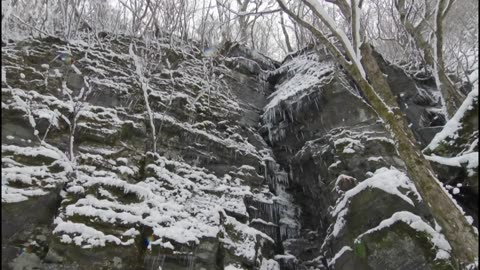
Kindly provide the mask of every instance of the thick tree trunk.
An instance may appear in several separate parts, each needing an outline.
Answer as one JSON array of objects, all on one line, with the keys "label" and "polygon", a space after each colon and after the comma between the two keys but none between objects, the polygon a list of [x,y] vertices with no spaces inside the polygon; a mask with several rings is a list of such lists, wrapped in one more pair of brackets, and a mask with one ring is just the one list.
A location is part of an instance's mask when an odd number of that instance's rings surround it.
[{"label": "thick tree trunk", "polygon": [[410,177],[414,182],[421,195],[428,205],[434,218],[442,228],[442,233],[445,235],[452,247],[452,252],[456,260],[464,266],[469,263],[473,263],[478,256],[478,235],[473,231],[473,227],[469,224],[464,216],[446,193],[434,175],[432,167],[418,148],[417,143],[411,130],[408,126],[406,119],[402,114],[385,78],[372,54],[372,48],[367,44],[363,44],[361,48],[362,58],[362,64],[365,69],[370,82],[363,79],[359,72],[353,71],[351,75],[364,92],[364,93],[371,105],[385,123],[390,129],[397,144],[397,149],[401,158],[405,163]]},{"label": "thick tree trunk", "polygon": [[[246,44],[248,39],[247,31],[248,25],[248,17],[242,14],[238,16],[239,27],[240,37],[240,43]],[[237,2],[240,6],[239,11],[239,13],[243,13],[247,11],[248,3],[249,5],[250,0],[243,0],[243,3],[241,0],[237,0]]]},{"label": "thick tree trunk", "polygon": [[[391,133],[396,143],[396,147],[400,156],[406,165],[408,173],[420,194],[425,201],[435,219],[442,228],[442,232],[452,246],[453,259],[463,266],[473,263],[478,260],[478,236],[463,214],[444,190],[434,175],[430,163],[425,159],[418,146],[411,130],[397,103],[385,78],[372,54],[372,47],[368,44],[362,44],[361,49],[361,54],[349,56],[349,62],[339,49],[327,38],[325,34],[287,8],[284,0],[277,0],[280,6],[287,14],[301,25],[310,31],[326,46],[329,51],[353,79],[363,92],[367,100]],[[326,25],[331,22],[317,10],[316,14]],[[334,30],[334,25],[329,26],[337,38],[342,39],[342,35]],[[303,0],[313,11],[316,7],[308,0]],[[353,61],[352,57],[361,58],[363,62]],[[342,44],[344,49],[352,44]],[[365,79],[365,73],[369,81]]]},{"label": "thick tree trunk", "polygon": [[245,44],[246,44],[248,39],[247,30],[247,24],[245,16],[239,16],[239,21],[240,39],[240,43]]}]

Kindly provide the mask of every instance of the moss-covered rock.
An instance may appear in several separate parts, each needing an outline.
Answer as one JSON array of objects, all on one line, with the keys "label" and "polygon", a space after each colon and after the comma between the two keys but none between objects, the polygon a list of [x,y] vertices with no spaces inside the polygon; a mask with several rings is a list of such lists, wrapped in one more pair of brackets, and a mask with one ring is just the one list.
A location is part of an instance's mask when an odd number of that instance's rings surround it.
[{"label": "moss-covered rock", "polygon": [[455,269],[449,260],[440,259],[436,259],[436,248],[433,247],[432,240],[425,233],[416,231],[406,224],[402,222],[397,222],[390,227],[366,235],[361,238],[356,245],[361,245],[363,252],[359,255],[356,251],[355,255],[366,259],[369,266],[373,269],[433,269],[438,270]]}]

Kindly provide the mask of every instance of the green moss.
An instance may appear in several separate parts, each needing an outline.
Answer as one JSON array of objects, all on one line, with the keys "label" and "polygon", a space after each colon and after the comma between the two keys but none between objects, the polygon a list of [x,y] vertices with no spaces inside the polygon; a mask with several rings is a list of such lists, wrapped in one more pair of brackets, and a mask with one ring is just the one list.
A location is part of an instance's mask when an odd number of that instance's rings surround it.
[{"label": "green moss", "polygon": [[54,253],[58,254],[63,260],[61,267],[67,269],[119,269],[113,264],[113,259],[117,257],[122,259],[122,269],[141,269],[142,262],[139,261],[140,256],[137,245],[120,246],[107,242],[104,247],[83,248],[72,243],[70,244],[65,244],[60,242],[58,237],[54,237],[50,244],[50,250]]},{"label": "green moss", "polygon": [[409,258],[409,264],[412,264],[425,267],[428,265],[428,269],[439,270],[449,270],[453,269],[450,261],[446,260],[436,260],[436,249],[431,242],[428,234],[414,230],[410,226],[403,222],[397,222],[391,226],[375,232],[366,235],[355,241],[355,254],[360,257],[366,255],[370,265],[378,263],[378,261],[388,261],[391,256],[391,260],[400,259],[395,263],[404,266],[406,262],[402,262],[402,257]]},{"label": "green moss", "polygon": [[354,253],[357,257],[362,258],[366,258],[367,256],[367,249],[365,245],[362,241],[363,240],[356,240],[354,243]]},{"label": "green moss", "polygon": [[[345,233],[347,238],[354,239],[360,234],[369,229],[378,225],[383,220],[392,216],[395,212],[402,211],[415,211],[417,210],[404,200],[400,200],[397,196],[376,188],[369,188],[362,191],[351,199],[348,212],[345,218],[346,220],[348,229]],[[415,202],[415,198],[410,198]]]},{"label": "green moss", "polygon": [[77,142],[90,142],[97,143],[110,146],[115,146],[115,145],[120,137],[119,135],[119,131],[111,134],[109,133],[102,133],[101,130],[103,128],[115,129],[115,127],[108,127],[103,126],[103,127],[99,126],[97,131],[97,127],[91,125],[87,126],[82,126],[78,128],[78,132],[80,136],[77,137]]},{"label": "green moss", "polygon": [[434,153],[437,155],[450,157],[455,155],[465,150],[467,150],[473,141],[478,138],[478,114],[479,110],[478,103],[477,99],[473,104],[473,109],[466,111],[463,117],[460,122],[461,126],[457,133],[457,137],[453,138],[448,137],[438,145],[435,149],[431,150],[426,150],[424,153],[428,155]]},{"label": "green moss", "polygon": [[118,134],[119,139],[123,140],[127,140],[132,138],[134,134],[133,129],[135,128],[133,124],[134,123],[128,122],[123,125],[122,126]]},{"label": "green moss", "polygon": [[235,226],[232,224],[225,224],[224,226],[225,230],[231,239],[235,242],[240,242],[242,240],[241,233],[236,230],[235,231]]},{"label": "green moss", "polygon": [[53,163],[56,159],[47,156],[39,155],[35,156],[31,156],[21,155],[15,154],[13,158],[16,161],[23,164],[28,165],[34,166],[45,165],[49,165]]},{"label": "green moss", "polygon": [[25,182],[17,181],[12,181],[11,179],[9,180],[8,181],[8,187],[16,188],[21,189],[28,188],[32,186],[32,185],[24,183]]}]

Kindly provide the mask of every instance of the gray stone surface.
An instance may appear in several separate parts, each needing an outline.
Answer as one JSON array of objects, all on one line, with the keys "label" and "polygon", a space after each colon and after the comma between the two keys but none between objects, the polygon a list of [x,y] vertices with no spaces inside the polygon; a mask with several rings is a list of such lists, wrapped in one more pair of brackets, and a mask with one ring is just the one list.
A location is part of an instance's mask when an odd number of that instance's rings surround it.
[{"label": "gray stone surface", "polygon": [[[405,166],[397,154],[390,135],[350,80],[328,55],[312,56],[309,50],[293,55],[280,64],[237,44],[227,44],[213,56],[207,57],[191,44],[163,45],[157,69],[149,71],[149,104],[154,114],[157,153],[152,153],[151,128],[143,93],[128,46],[132,40],[123,36],[106,42],[104,51],[92,45],[85,59],[86,48],[81,44],[68,44],[76,60],[75,66],[81,73],[56,61],[49,63],[67,44],[56,39],[32,40],[2,46],[2,67],[8,78],[2,82],[2,269],[158,269],[213,270],[234,266],[240,269],[259,269],[263,261],[275,258],[282,270],[333,269],[447,269],[448,260],[434,263],[435,249],[428,235],[420,234],[402,222],[362,237],[363,245],[354,242],[363,233],[399,211],[407,211],[420,217],[428,225],[434,227],[432,218],[411,187],[401,188],[398,195],[369,186],[346,200],[343,226],[336,227],[339,217],[331,213],[346,196],[372,177],[379,168],[405,172]],[[439,106],[432,96],[432,85],[412,79],[400,69],[381,61],[381,67],[421,143],[426,144],[443,123],[432,110]],[[305,56],[319,67],[332,64],[332,70],[316,78],[316,83],[272,104],[282,85],[314,71],[291,68],[291,63]],[[69,127],[75,118],[73,102],[68,97],[87,93],[73,133]],[[445,181],[458,181],[464,171],[439,166],[438,171],[445,173]],[[74,136],[73,150],[76,159],[73,163],[69,156],[70,134]],[[463,149],[472,137],[467,137],[455,150]],[[352,250],[336,256],[344,246]],[[478,174],[469,180],[478,183]],[[470,120],[474,130],[479,128]]]}]

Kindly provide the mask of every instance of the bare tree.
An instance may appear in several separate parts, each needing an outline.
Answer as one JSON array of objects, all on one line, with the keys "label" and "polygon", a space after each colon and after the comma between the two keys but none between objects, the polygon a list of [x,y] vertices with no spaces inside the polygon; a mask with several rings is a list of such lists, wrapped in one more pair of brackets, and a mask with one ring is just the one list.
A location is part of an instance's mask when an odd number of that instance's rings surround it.
[{"label": "bare tree", "polygon": [[[443,26],[446,17],[448,13],[455,1],[453,0],[437,0],[433,2],[429,1],[424,1],[420,6],[418,2],[407,5],[406,0],[395,0],[395,6],[400,16],[400,20],[408,33],[410,34],[419,50],[423,51],[423,56],[425,63],[431,70],[434,76],[437,85],[441,91],[446,108],[447,116],[452,117],[455,113],[463,101],[464,97],[456,88],[454,84],[447,75],[444,59],[443,52],[444,37]],[[428,40],[424,36],[427,35]]]},{"label": "bare tree", "polygon": [[149,98],[151,94],[152,90],[149,84],[150,75],[160,66],[160,60],[163,54],[158,44],[151,44],[154,42],[148,38],[144,38],[144,47],[138,47],[133,43],[130,44],[129,49],[129,53],[133,61],[138,82],[143,94],[148,122],[150,126],[151,138],[152,152],[156,152],[157,137],[154,113],[151,108]]},{"label": "bare tree", "polygon": [[231,9],[230,2],[228,0],[224,2],[219,0],[216,5],[218,14],[219,22],[221,26],[221,43],[228,41],[232,39],[231,34],[231,28],[230,23],[231,19],[231,12],[229,12],[229,9]]},{"label": "bare tree", "polygon": [[287,49],[288,53],[294,52],[293,51],[293,49],[291,45],[290,40],[285,24],[283,17],[283,14],[281,14],[280,17],[280,21],[283,34],[284,34],[285,42]]},{"label": "bare tree", "polygon": [[243,13],[246,13],[248,5],[250,1],[251,0],[237,0],[237,2],[239,6],[239,13],[240,13],[238,17],[239,24],[240,40],[241,43],[246,43],[248,38],[247,32],[248,22],[248,17]]},{"label": "bare tree", "polygon": [[142,27],[146,16],[151,4],[151,0],[140,1],[132,0],[119,0],[120,3],[131,12],[132,17],[131,24],[131,33],[134,35],[140,33]]}]

